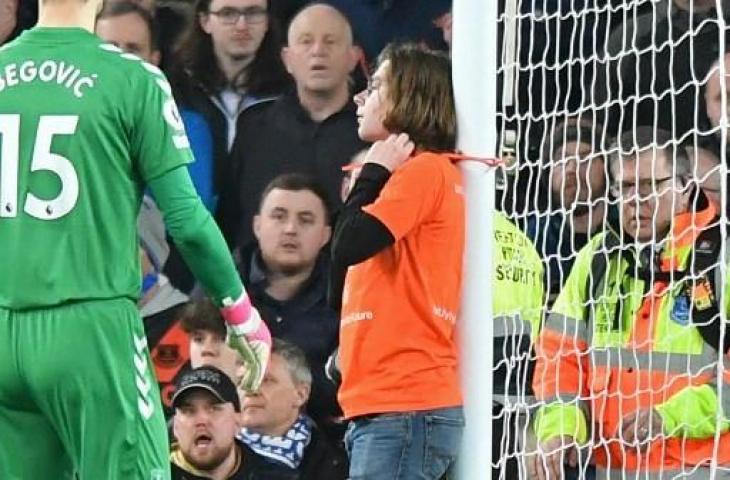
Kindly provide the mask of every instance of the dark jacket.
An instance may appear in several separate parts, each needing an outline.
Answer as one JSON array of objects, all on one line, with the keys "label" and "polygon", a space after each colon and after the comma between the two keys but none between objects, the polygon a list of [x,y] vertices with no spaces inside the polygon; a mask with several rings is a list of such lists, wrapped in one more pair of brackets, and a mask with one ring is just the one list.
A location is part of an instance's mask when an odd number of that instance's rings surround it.
[{"label": "dark jacket", "polygon": [[303,462],[299,468],[298,480],[344,480],[348,478],[349,469],[349,465],[346,454],[340,449],[333,447],[318,428],[316,426],[313,431],[312,440],[305,450],[305,456]]},{"label": "dark jacket", "polygon": [[[601,64],[606,68],[597,75],[596,104],[619,99],[623,102],[614,104],[610,110],[609,127],[612,131],[629,131],[632,125],[653,125],[656,120],[659,127],[674,132],[679,137],[694,127],[695,112],[699,110],[700,118],[704,112],[704,101],[701,87],[692,83],[693,79],[700,81],[705,77],[710,67],[719,57],[719,32],[717,26],[717,14],[715,10],[690,17],[689,12],[673,7],[670,15],[665,6],[656,12],[651,11],[618,25],[612,32],[607,45],[607,54],[616,59]],[[607,77],[610,84],[604,85]]]},{"label": "dark jacket", "polygon": [[[212,91],[194,79],[179,74],[172,78],[173,93],[180,112],[191,111],[200,114],[205,120],[213,139],[212,151],[214,170],[214,186],[216,191],[220,192],[221,186],[231,173],[231,158],[228,145],[228,123],[220,103],[217,99],[219,92]],[[260,98],[251,96],[242,103],[238,119],[240,121],[241,116],[245,110],[255,105],[272,101],[274,97],[264,97]],[[239,123],[235,131],[239,134]]]},{"label": "dark jacket", "polygon": [[333,205],[338,205],[343,176],[341,167],[349,163],[354,155],[366,146],[358,137],[354,102],[350,102],[341,110],[319,123],[312,120],[308,113],[301,105],[295,92],[291,91],[276,101],[255,105],[243,112],[239,119],[238,132],[230,155],[235,162],[230,182],[222,193],[219,218],[226,237],[236,235],[238,247],[245,247],[254,242],[252,220],[257,212],[260,198],[266,185],[277,176],[287,173],[302,173],[312,175],[324,186]]},{"label": "dark jacket", "polygon": [[267,283],[266,272],[258,247],[252,247],[243,251],[239,270],[253,304],[257,308],[270,330],[272,336],[291,342],[301,348],[307,356],[313,376],[312,390],[308,404],[308,414],[320,425],[326,428],[333,417],[339,417],[341,413],[336,398],[336,387],[325,376],[324,369],[327,359],[337,346],[339,335],[339,319],[336,313],[327,306],[328,267],[327,254],[322,253],[312,274],[297,294],[289,301],[279,301],[266,294]]},{"label": "dark jacket", "polygon": [[[236,444],[241,453],[241,459],[235,472],[227,480],[345,480],[348,476],[348,463],[346,457],[328,443],[320,432],[315,427],[310,443],[305,450],[305,457],[298,470],[293,470],[283,465],[275,463],[255,453],[247,446],[236,439]],[[209,480],[209,478],[193,472],[190,466],[181,461],[177,448],[174,445],[171,457],[171,480]]]},{"label": "dark jacket", "polygon": [[[275,465],[258,455],[237,439],[236,442],[236,448],[238,448],[240,454],[235,471],[228,478],[228,480],[293,480],[298,478],[297,473],[283,466],[279,466]],[[171,480],[208,480],[211,478],[197,471],[183,459],[177,446],[173,444],[171,456]]]},{"label": "dark jacket", "polygon": [[[196,162],[205,162],[205,171],[201,171],[198,165],[188,167],[191,174],[208,176],[210,178],[192,178],[197,188],[206,184],[206,189],[198,192],[212,211],[218,211],[219,199],[226,180],[232,176],[231,156],[228,146],[228,121],[217,98],[217,93],[210,90],[204,85],[182,72],[177,72],[171,79],[174,96],[187,130],[193,152],[196,156]],[[185,292],[191,292],[194,286],[195,280],[172,242],[170,257],[165,266],[164,272],[175,286]],[[273,102],[273,97],[256,97],[250,96],[242,104],[236,123],[236,135],[240,132],[240,116],[247,108],[260,103]],[[226,235],[226,240],[230,247],[234,240],[231,235]],[[220,212],[216,216],[220,224]]]}]

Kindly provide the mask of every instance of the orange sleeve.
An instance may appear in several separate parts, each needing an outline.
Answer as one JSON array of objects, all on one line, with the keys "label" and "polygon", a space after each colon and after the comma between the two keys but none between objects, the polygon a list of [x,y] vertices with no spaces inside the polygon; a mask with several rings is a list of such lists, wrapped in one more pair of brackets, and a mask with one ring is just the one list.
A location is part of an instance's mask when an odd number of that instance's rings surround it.
[{"label": "orange sleeve", "polygon": [[568,393],[584,395],[588,394],[588,381],[587,375],[589,366],[587,356],[581,353],[588,349],[588,345],[584,342],[548,329],[544,329],[540,333],[535,346],[537,358],[533,380],[533,389],[537,399],[550,401],[560,393]]},{"label": "orange sleeve", "polygon": [[424,222],[433,211],[443,195],[445,177],[439,162],[450,162],[447,158],[431,153],[422,153],[410,159],[401,167],[394,172],[381,191],[377,199],[370,205],[363,207],[363,211],[373,216],[386,226],[396,241],[402,238],[415,227]]}]

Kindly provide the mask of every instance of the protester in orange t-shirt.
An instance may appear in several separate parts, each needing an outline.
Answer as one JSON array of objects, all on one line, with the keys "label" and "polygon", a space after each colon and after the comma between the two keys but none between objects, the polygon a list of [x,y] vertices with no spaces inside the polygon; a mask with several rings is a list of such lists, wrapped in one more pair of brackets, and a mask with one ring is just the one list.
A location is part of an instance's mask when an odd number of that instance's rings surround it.
[{"label": "protester in orange t-shirt", "polygon": [[402,478],[439,479],[453,466],[464,427],[455,327],[460,298],[465,221],[462,176],[447,155],[455,148],[456,120],[449,57],[412,46],[391,46],[384,51],[368,88],[354,98],[358,106],[359,134],[363,140],[373,142],[336,226],[332,249],[334,267],[348,267],[342,298],[340,353],[342,383],[338,397],[346,417],[352,420],[345,440],[351,458],[350,479],[365,479]]}]

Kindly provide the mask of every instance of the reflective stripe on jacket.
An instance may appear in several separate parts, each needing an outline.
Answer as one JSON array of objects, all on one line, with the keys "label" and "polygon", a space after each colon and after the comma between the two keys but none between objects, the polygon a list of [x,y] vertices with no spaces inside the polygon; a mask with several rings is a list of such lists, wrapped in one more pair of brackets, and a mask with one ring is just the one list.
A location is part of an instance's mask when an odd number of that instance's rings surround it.
[{"label": "reflective stripe on jacket", "polygon": [[[627,471],[654,471],[686,468],[691,465],[708,464],[714,453],[714,437],[719,422],[721,434],[718,455],[719,465],[730,465],[730,443],[727,413],[730,409],[730,375],[726,370],[720,386],[716,381],[718,353],[704,341],[697,328],[691,324],[692,308],[685,300],[698,301],[696,286],[690,276],[674,282],[655,281],[647,286],[628,261],[618,255],[609,255],[607,268],[595,299],[591,299],[591,259],[605,247],[606,234],[598,234],[580,251],[569,277],[540,333],[536,347],[537,363],[533,384],[537,399],[545,404],[538,411],[535,426],[537,436],[541,441],[568,434],[584,445],[592,434],[596,464],[602,467],[621,468]],[[692,251],[696,237],[715,217],[716,209],[711,205],[699,212],[681,214],[675,218],[673,229],[660,253],[657,269],[662,272],[687,271],[693,258]],[[651,444],[645,454],[620,441],[618,430],[623,417],[637,410],[655,408],[663,419],[665,435]],[[730,285],[726,278],[719,303],[728,315],[727,295]]]},{"label": "reflective stripe on jacket", "polygon": [[536,337],[541,322],[544,298],[544,277],[542,260],[530,239],[501,212],[494,212],[494,242],[492,252],[494,274],[492,282],[492,298],[494,325],[494,386],[495,400],[505,405],[509,403],[532,403],[532,376],[534,365],[534,357],[531,352],[532,339]]}]

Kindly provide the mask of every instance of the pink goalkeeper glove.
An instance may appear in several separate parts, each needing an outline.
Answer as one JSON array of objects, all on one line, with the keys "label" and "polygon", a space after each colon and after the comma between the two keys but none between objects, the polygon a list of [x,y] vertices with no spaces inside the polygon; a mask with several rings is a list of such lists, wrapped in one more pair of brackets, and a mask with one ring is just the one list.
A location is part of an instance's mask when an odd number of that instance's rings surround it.
[{"label": "pink goalkeeper glove", "polygon": [[226,323],[228,334],[228,344],[239,353],[243,360],[246,371],[239,385],[245,392],[253,392],[257,391],[263,379],[269,359],[272,341],[270,333],[266,325],[262,320],[258,312],[251,304],[249,297],[244,290],[242,294],[235,302],[228,298],[223,301],[221,313]]}]

